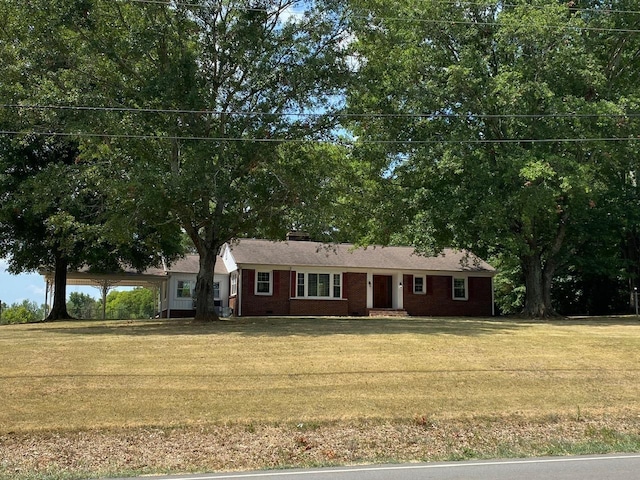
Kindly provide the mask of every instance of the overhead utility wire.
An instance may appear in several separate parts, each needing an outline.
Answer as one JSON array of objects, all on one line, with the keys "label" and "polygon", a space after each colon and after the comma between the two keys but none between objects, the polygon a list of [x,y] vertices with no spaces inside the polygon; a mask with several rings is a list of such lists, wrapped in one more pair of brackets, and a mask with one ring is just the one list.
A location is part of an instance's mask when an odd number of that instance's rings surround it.
[{"label": "overhead utility wire", "polygon": [[309,142],[351,145],[359,144],[394,144],[417,145],[440,144],[511,144],[524,143],[528,144],[543,143],[572,143],[605,142],[640,141],[640,137],[567,138],[517,139],[486,139],[448,140],[444,139],[422,140],[364,140],[346,139],[326,140],[295,138],[263,138],[229,137],[182,136],[168,135],[117,134],[82,132],[56,132],[22,131],[0,130],[0,135],[26,135],[70,137],[129,139],[202,141],[228,142],[267,143],[305,143]]},{"label": "overhead utility wire", "polygon": [[[505,3],[498,5],[499,2],[488,2],[444,0],[432,0],[433,3],[456,6],[458,5],[463,6],[468,5],[488,7],[494,6],[504,8],[509,8],[513,7],[526,6],[537,9],[541,9],[548,5],[529,5],[509,3]],[[575,12],[583,12],[603,14],[640,14],[640,11],[635,10],[601,9],[590,8],[568,7],[567,8]],[[193,3],[177,1],[173,2],[166,0],[128,0],[129,2],[134,3],[165,5],[171,5],[191,7],[201,8],[205,6],[200,3]],[[264,8],[234,6],[233,10],[254,11],[264,11]]]},{"label": "overhead utility wire", "polygon": [[[456,6],[465,6],[498,7],[502,8],[523,7],[525,6],[536,9],[542,9],[548,6],[559,6],[557,5],[539,5],[523,4],[492,2],[469,1],[461,0],[431,0],[431,3]],[[622,10],[605,8],[601,9],[591,8],[570,7],[565,4],[568,10],[575,12],[582,12],[604,14],[616,13],[625,14],[640,14],[640,11],[634,10]]]},{"label": "overhead utility wire", "polygon": [[[480,22],[468,20],[448,20],[402,17],[386,17],[363,15],[351,15],[351,18],[369,21],[376,20],[422,23],[432,24],[457,25],[498,26],[504,25],[500,22]],[[551,25],[542,25],[542,27],[548,29],[589,31],[597,32],[640,33],[640,29],[578,26],[549,24]],[[159,0],[129,0],[127,1],[138,3],[161,4],[170,5],[170,3]],[[178,2],[173,3],[180,6],[202,7],[203,5]],[[254,11],[263,10],[247,7],[233,7],[239,10]],[[627,13],[640,13],[628,11]]]},{"label": "overhead utility wire", "polygon": [[270,117],[303,117],[322,118],[326,117],[343,118],[423,118],[427,119],[434,118],[496,119],[553,118],[635,118],[640,117],[640,113],[572,113],[568,112],[558,113],[530,114],[484,114],[462,113],[443,113],[439,112],[423,113],[347,113],[337,112],[333,113],[307,112],[286,112],[274,113],[254,111],[231,111],[225,112],[212,110],[168,109],[146,108],[87,106],[59,105],[36,105],[0,104],[0,108],[34,110],[57,110],[135,113],[170,114],[216,115]]},{"label": "overhead utility wire", "polygon": [[[442,25],[497,26],[502,26],[506,24],[500,22],[495,22],[485,21],[481,22],[469,20],[447,20],[403,17],[383,17],[373,16],[355,15],[351,17],[369,21],[381,20],[388,21],[393,21],[409,23],[418,23]],[[595,32],[640,33],[640,29],[636,29],[596,27],[569,25],[546,24],[548,25],[540,25],[541,28],[549,29],[568,30],[590,31]]]},{"label": "overhead utility wire", "polygon": [[[205,7],[205,5],[197,3],[191,3],[178,1],[172,2],[168,0],[126,0],[132,3],[137,3],[159,5],[174,6],[172,5],[179,6],[201,8]],[[237,6],[229,7],[233,10],[244,11],[248,11],[263,12],[267,9],[264,7],[244,7],[239,5]],[[293,3],[301,3],[299,0]]]}]

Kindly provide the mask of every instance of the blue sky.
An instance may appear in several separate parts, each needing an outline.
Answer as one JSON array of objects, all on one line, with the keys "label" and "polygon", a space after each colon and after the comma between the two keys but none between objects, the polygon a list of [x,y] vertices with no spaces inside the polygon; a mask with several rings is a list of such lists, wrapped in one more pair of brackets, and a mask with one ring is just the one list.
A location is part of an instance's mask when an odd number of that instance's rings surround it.
[{"label": "blue sky", "polygon": [[[0,259],[0,300],[4,303],[8,305],[15,303],[19,303],[26,299],[41,304],[45,302],[45,283],[43,278],[36,273],[16,275],[11,275],[6,271],[7,263],[5,259]],[[98,289],[94,287],[87,287],[67,286],[67,296],[72,292],[80,292],[88,294],[95,298],[99,298],[100,294]]]}]

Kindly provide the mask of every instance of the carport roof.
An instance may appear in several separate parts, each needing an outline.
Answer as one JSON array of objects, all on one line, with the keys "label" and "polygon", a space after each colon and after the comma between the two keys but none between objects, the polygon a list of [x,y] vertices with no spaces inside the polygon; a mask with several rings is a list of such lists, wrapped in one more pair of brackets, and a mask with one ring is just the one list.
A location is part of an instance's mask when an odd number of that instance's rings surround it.
[{"label": "carport roof", "polygon": [[[142,272],[139,272],[129,266],[123,266],[120,272],[116,272],[107,274],[100,274],[91,272],[87,269],[81,269],[77,271],[68,272],[67,277],[67,285],[77,286],[84,285],[102,285],[106,283],[119,286],[155,286],[166,280],[169,273],[174,273],[197,274],[199,267],[199,255],[188,255],[175,261],[169,265],[163,265],[159,267],[152,267]],[[219,258],[216,264],[215,273],[222,274],[228,274],[223,261]],[[38,272],[48,280],[52,284],[54,272],[46,269],[42,269]]]}]

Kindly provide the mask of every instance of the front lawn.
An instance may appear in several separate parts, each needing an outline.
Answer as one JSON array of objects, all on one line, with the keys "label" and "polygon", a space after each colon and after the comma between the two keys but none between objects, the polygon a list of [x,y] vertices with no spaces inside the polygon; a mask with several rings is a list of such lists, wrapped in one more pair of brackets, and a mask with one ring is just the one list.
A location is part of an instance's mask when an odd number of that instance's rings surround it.
[{"label": "front lawn", "polygon": [[[639,447],[638,428],[640,409],[640,322],[633,317],[562,320],[548,322],[496,319],[426,319],[250,318],[200,326],[183,320],[126,321],[91,321],[2,326],[0,332],[0,476],[9,474],[51,471],[66,478],[90,472],[121,474],[128,472],[260,467],[260,462],[241,462],[241,453],[211,465],[200,459],[174,463],[132,452],[130,460],[92,467],[86,459],[72,469],[40,448],[40,459],[15,454],[37,440],[60,450],[53,438],[63,438],[71,450],[86,436],[120,439],[130,436],[132,444],[202,432],[186,444],[201,445],[202,436],[211,435],[212,443],[224,429],[232,429],[221,437],[229,439],[241,434],[287,436],[290,444],[312,456],[312,463],[424,459],[539,453],[546,446],[602,444],[601,450],[633,450]],[[378,429],[395,428],[399,442],[411,441],[415,455],[397,451],[380,440]],[[352,431],[355,443],[333,443],[313,438],[325,429]],[[274,439],[275,458],[265,458],[265,466],[301,465]],[[538,440],[521,435],[533,424],[545,429]],[[435,442],[439,434],[444,446],[430,457],[426,443]],[[436,435],[429,442],[411,430],[416,428]],[[368,431],[367,454],[345,453],[366,444]],[[242,440],[228,441],[226,447],[237,449]]]}]

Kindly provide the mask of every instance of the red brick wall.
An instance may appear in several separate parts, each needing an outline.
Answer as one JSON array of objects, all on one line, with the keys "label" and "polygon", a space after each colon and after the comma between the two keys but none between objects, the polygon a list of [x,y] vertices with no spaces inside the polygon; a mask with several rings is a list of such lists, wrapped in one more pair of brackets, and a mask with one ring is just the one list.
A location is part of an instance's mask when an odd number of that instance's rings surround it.
[{"label": "red brick wall", "polygon": [[235,296],[230,297],[229,300],[229,308],[231,308],[233,312],[233,315],[237,316],[239,312],[238,313],[237,305],[238,301],[237,300],[237,296],[233,295]]},{"label": "red brick wall", "polygon": [[362,316],[367,315],[367,273],[343,273],[343,299],[345,296],[348,300],[348,315],[358,315]]},{"label": "red brick wall", "polygon": [[468,277],[468,300],[452,300],[452,276],[427,276],[427,294],[413,294],[413,275],[404,275],[403,280],[404,287],[403,296],[404,308],[410,316],[492,316],[492,301],[491,278],[481,277]]},{"label": "red brick wall", "polygon": [[350,314],[348,308],[349,302],[343,299],[329,300],[294,299],[296,298],[290,300],[290,314],[297,316],[306,316],[310,315],[325,316],[346,316]]},{"label": "red brick wall", "polygon": [[272,282],[272,295],[255,295],[255,286],[256,274],[255,270],[242,270],[242,291],[241,295],[242,307],[241,312],[242,316],[286,315],[290,314],[289,302],[290,284],[290,274],[289,270],[274,270],[272,273],[273,277]]},{"label": "red brick wall", "polygon": [[[273,270],[273,295],[255,295],[255,270],[242,270],[242,316],[287,315],[294,315],[298,316],[313,315],[345,316],[350,315],[366,315],[367,281],[366,273],[343,273],[343,299],[327,300],[315,300],[290,298],[290,294],[295,292],[296,277],[288,270]],[[412,316],[491,316],[492,310],[491,278],[481,277],[468,277],[468,300],[452,300],[452,276],[427,276],[426,281],[427,294],[413,295],[413,275],[403,275],[403,295],[404,309]],[[230,298],[230,306],[237,313],[236,299]]]}]

